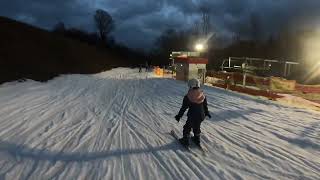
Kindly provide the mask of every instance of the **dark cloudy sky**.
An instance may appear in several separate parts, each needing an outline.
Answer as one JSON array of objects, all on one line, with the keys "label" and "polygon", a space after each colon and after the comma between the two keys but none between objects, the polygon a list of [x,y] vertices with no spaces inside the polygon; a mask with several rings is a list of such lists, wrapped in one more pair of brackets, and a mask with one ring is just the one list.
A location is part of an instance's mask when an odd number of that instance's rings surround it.
[{"label": "dark cloudy sky", "polygon": [[57,22],[61,21],[65,23],[67,27],[75,27],[84,29],[90,31],[94,31],[93,15],[96,9],[102,9],[109,12],[115,21],[116,27],[114,34],[117,41],[124,43],[128,46],[138,48],[151,47],[154,40],[164,30],[168,28],[179,28],[177,29],[190,28],[199,17],[199,6],[204,5],[210,9],[212,29],[218,35],[228,37],[234,32],[245,34],[248,33],[248,22],[252,13],[258,14],[261,24],[263,30],[268,33],[273,33],[278,31],[284,27],[306,27],[311,26],[318,27],[320,14],[320,0],[0,0],[0,16],[5,16],[26,22],[40,27],[49,29],[53,27]]}]

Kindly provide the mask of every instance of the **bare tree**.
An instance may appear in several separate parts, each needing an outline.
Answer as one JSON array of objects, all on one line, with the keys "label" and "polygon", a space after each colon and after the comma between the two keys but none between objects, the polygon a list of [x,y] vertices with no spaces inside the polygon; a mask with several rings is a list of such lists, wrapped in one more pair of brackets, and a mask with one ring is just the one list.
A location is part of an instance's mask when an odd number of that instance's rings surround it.
[{"label": "bare tree", "polygon": [[241,36],[239,32],[233,32],[232,37],[232,42],[239,42],[241,40]]},{"label": "bare tree", "polygon": [[261,22],[258,14],[256,13],[251,13],[250,17],[250,21],[251,35],[253,41],[257,42],[261,40],[262,36],[262,31]]},{"label": "bare tree", "polygon": [[65,26],[63,22],[59,22],[54,26],[53,31],[53,32],[60,33],[64,33],[66,30]]},{"label": "bare tree", "polygon": [[114,28],[114,22],[111,16],[108,12],[104,11],[105,10],[98,9],[95,14],[94,17],[94,18],[99,35],[102,41],[105,42],[108,35]]},{"label": "bare tree", "polygon": [[192,27],[192,33],[193,35],[198,36],[201,34],[201,25],[200,21],[195,21]]},{"label": "bare tree", "polygon": [[209,33],[211,29],[210,16],[210,12],[209,8],[205,6],[201,6],[200,8],[202,21],[201,24],[202,28],[202,32],[203,36],[207,36]]}]

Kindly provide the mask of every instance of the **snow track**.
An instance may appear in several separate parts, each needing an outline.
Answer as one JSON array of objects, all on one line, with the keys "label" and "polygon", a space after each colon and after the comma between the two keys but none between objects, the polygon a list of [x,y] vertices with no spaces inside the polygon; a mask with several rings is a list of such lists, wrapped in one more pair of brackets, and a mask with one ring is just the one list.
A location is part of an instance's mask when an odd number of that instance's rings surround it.
[{"label": "snow track", "polygon": [[159,79],[145,73],[139,73],[134,69],[117,68],[103,73],[92,75],[64,75],[45,83],[30,81],[15,83],[8,83],[0,86],[0,179],[139,179],[297,179],[320,179],[320,121],[316,112],[283,106],[267,100],[259,99],[215,88],[204,87],[208,101],[212,119],[204,121],[202,125],[202,143],[209,151],[206,156],[196,157],[184,151],[169,133],[172,128],[181,134],[183,124],[186,119],[185,115],[179,124],[173,118],[179,110],[183,97],[187,90],[185,83],[168,79]]}]

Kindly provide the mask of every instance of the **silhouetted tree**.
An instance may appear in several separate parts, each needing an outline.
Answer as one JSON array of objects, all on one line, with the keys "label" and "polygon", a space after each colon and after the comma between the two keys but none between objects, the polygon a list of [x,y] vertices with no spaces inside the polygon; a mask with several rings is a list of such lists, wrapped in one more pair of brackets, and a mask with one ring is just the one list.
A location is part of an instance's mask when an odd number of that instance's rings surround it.
[{"label": "silhouetted tree", "polygon": [[210,11],[208,7],[204,5],[200,7],[201,16],[202,20],[201,18],[201,24],[202,34],[205,38],[208,35],[211,30],[210,15]]},{"label": "silhouetted tree", "polygon": [[256,13],[251,13],[250,18],[251,37],[253,41],[258,42],[261,40],[262,36],[262,29],[260,19],[258,14]]},{"label": "silhouetted tree", "polygon": [[94,33],[90,33],[80,29],[74,28],[66,29],[62,30],[62,28],[58,28],[53,31],[56,32],[66,37],[81,41],[87,43],[91,45],[97,45],[98,41],[99,41],[99,37],[98,37],[97,33],[93,32]]},{"label": "silhouetted tree", "polygon": [[156,39],[155,43],[156,49],[153,50],[153,56],[157,58],[158,60],[158,64],[162,64],[170,62],[169,61],[169,54],[173,51],[188,51],[192,50],[194,45],[195,40],[194,35],[195,37],[193,29],[189,30],[184,30],[178,31],[174,29],[168,29],[164,31],[163,31],[161,35]]},{"label": "silhouetted tree", "polygon": [[95,14],[94,17],[95,22],[96,26],[97,29],[100,37],[103,42],[105,42],[109,33],[114,29],[114,22],[111,16],[108,12],[104,11],[105,10],[98,9]]},{"label": "silhouetted tree", "polygon": [[211,20],[211,14],[210,16],[211,11],[210,6],[204,3],[199,7],[201,19],[200,20],[200,27],[201,33],[197,41],[201,41],[200,42],[205,44],[207,49],[204,53],[203,55],[205,56],[209,56],[208,55],[214,46],[213,46],[216,34],[213,32]]},{"label": "silhouetted tree", "polygon": [[198,37],[199,36],[200,36],[202,31],[201,30],[201,23],[199,21],[195,21],[192,28],[192,33],[193,35]]},{"label": "silhouetted tree", "polygon": [[176,36],[177,38],[177,33],[175,29],[167,29],[157,38],[156,43],[156,44],[160,50],[166,52],[166,53],[171,51],[175,49],[174,47]]},{"label": "silhouetted tree", "polygon": [[65,26],[63,22],[59,22],[54,26],[53,31],[53,32],[60,33],[64,33],[66,30]]}]

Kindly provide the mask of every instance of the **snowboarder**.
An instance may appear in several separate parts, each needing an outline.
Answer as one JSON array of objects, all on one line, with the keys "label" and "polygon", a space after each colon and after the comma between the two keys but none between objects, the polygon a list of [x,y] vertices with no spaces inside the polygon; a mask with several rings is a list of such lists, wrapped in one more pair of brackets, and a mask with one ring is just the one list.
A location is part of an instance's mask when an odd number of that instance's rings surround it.
[{"label": "snowboarder", "polygon": [[194,135],[191,139],[196,145],[200,147],[200,132],[201,134],[200,126],[202,122],[205,118],[206,116],[210,118],[211,118],[211,116],[208,110],[206,96],[205,98],[204,94],[200,88],[200,81],[197,79],[191,79],[188,83],[189,89],[188,93],[184,97],[182,106],[179,112],[175,117],[175,119],[179,122],[184,113],[188,108],[187,119],[186,123],[183,127],[183,136],[179,141],[185,146],[189,146],[189,141],[191,129],[193,130]]}]

